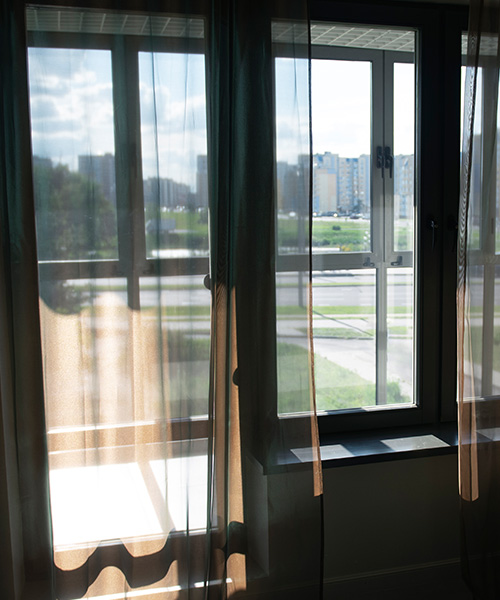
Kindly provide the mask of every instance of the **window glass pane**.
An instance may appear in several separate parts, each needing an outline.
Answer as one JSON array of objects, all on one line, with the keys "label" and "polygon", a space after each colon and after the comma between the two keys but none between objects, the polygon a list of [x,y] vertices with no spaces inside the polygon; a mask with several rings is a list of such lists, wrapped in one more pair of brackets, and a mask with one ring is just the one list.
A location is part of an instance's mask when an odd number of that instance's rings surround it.
[{"label": "window glass pane", "polygon": [[[481,235],[482,202],[474,202],[470,204],[469,215],[468,236],[467,243],[469,248],[479,250],[482,244]],[[473,142],[472,162],[470,186],[471,192],[471,196],[479,198],[481,193],[481,179],[482,159],[481,144]],[[477,70],[476,93],[476,108],[474,116],[474,127],[473,134],[476,139],[480,141],[482,129],[482,70],[479,66]],[[461,72],[461,154],[463,151],[463,132],[465,101],[466,67],[462,65]]]},{"label": "window glass pane", "polygon": [[[308,61],[300,58],[277,58],[275,62],[276,134],[276,155],[277,241],[279,254],[296,253],[306,253],[308,245],[308,223],[309,171],[310,167],[309,154],[309,100],[307,83],[309,79],[308,70]],[[297,123],[301,123],[301,128],[297,127]]]},{"label": "window glass pane", "polygon": [[318,410],[333,410],[357,408],[376,405],[376,271],[373,269],[314,272],[313,281],[314,306],[313,329],[314,338],[317,405]]},{"label": "window glass pane", "polygon": [[414,303],[414,281],[413,268],[398,268],[388,268],[387,280],[387,404],[408,403],[413,401],[413,371],[414,363],[413,359],[414,345],[413,337],[414,313],[413,307]]},{"label": "window glass pane", "polygon": [[313,246],[323,252],[350,252],[370,250],[370,225],[371,203],[370,195],[371,89],[371,62],[349,60],[312,60],[313,145]]},{"label": "window glass pane", "polygon": [[414,224],[414,157],[415,103],[415,78],[414,63],[394,63],[394,202],[394,251],[400,251],[413,250]]},{"label": "window glass pane", "polygon": [[146,240],[147,256],[151,258],[167,258],[208,255],[208,187],[205,70],[204,55],[173,53],[153,53],[139,52],[140,103]]},{"label": "window glass pane", "polygon": [[[464,343],[465,354],[464,369],[466,382],[465,389],[474,390],[473,395],[483,395],[482,382],[489,380],[492,374],[491,368],[487,373],[483,368],[483,347],[485,331],[485,317],[489,309],[491,318],[491,305],[485,309],[485,297],[484,293],[485,269],[484,265],[470,265],[469,270],[469,277],[468,290],[470,298],[470,309],[471,321],[470,326],[465,327],[465,333],[468,337]],[[499,344],[495,342],[493,353],[493,363],[500,360]],[[495,289],[495,303],[499,294]],[[497,334],[498,328],[495,326],[494,338]]]},{"label": "window glass pane", "polygon": [[[87,544],[93,546],[103,540],[110,540],[140,538],[147,540],[155,539],[172,531],[193,531],[206,529],[207,439],[192,443],[198,447],[190,456],[175,456],[175,444],[168,450],[173,456],[167,460],[153,453],[145,456],[140,460],[126,448],[113,448],[114,462],[107,463],[102,455],[101,464],[74,465],[64,455],[53,457],[51,462],[50,481],[53,537],[55,547],[60,550],[72,548]],[[65,555],[59,552],[58,559],[64,561]]]},{"label": "window glass pane", "polygon": [[156,382],[163,387],[163,391],[157,390],[156,398],[168,397],[168,415],[158,414],[161,404],[150,407],[155,419],[165,416],[176,419],[183,418],[187,419],[208,414],[209,381],[210,325],[210,292],[203,283],[203,276],[186,276],[154,278],[141,278],[140,289],[140,301],[142,314],[147,317],[161,320],[161,329],[164,340],[162,354],[151,359],[165,362],[162,370],[157,364],[158,372],[162,374]]},{"label": "window glass pane", "polygon": [[[72,429],[99,424],[110,424],[128,422],[133,419],[133,406],[128,400],[126,386],[121,385],[128,368],[126,354],[128,323],[126,279],[105,279],[99,280],[80,279],[76,280],[40,280],[40,308],[43,352],[44,358],[44,384],[47,428],[48,432],[62,428]],[[91,359],[96,344],[96,362]]]},{"label": "window glass pane", "polygon": [[30,48],[28,55],[34,179],[38,256],[40,260],[87,260],[117,258],[116,198],[111,64],[110,51],[44,48]]},{"label": "window glass pane", "polygon": [[[209,373],[210,293],[204,285],[202,276],[140,278],[140,312],[129,310],[127,280],[123,278],[90,280],[40,281],[40,287],[43,341],[47,421],[48,431],[54,428],[120,424],[207,415]],[[148,367],[135,377],[133,365],[138,363]],[[143,348],[148,348],[147,361],[143,353]],[[162,341],[159,345],[160,321]],[[83,389],[83,407],[80,401]]]},{"label": "window glass pane", "polygon": [[495,250],[496,254],[500,254],[500,102],[497,107],[496,139],[496,166],[495,171],[496,175],[495,180],[495,196],[496,200],[495,204],[496,208],[495,215]]},{"label": "window glass pane", "polygon": [[[406,61],[415,49],[415,32],[377,28],[325,24],[318,40],[331,38],[332,49],[323,48],[317,53],[325,57],[312,60],[313,202],[313,251],[316,255],[316,264],[324,264],[327,270],[315,273],[313,280],[313,296],[317,405],[322,410],[353,409],[381,405],[395,405],[414,402],[414,272],[413,265],[415,197],[415,65]],[[385,114],[384,122],[371,116]],[[377,162],[372,154],[377,149]]]}]

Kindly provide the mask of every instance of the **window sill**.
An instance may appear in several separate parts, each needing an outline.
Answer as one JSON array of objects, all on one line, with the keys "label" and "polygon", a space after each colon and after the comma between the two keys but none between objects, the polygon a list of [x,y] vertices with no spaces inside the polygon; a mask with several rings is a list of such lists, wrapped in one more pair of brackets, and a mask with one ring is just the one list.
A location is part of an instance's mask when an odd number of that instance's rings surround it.
[{"label": "window sill", "polygon": [[[321,458],[323,468],[328,468],[414,458],[421,458],[456,453],[458,445],[457,423],[446,423],[439,426],[413,426],[343,434],[326,434],[321,436]],[[276,465],[277,469],[299,468],[313,461],[310,449],[302,449],[298,448],[279,457]]]},{"label": "window sill", "polygon": [[416,426],[384,430],[339,435],[331,434],[323,436],[321,440],[321,453],[323,469],[338,466],[414,458],[420,458],[439,455],[457,453],[458,439],[456,423],[448,423],[435,427]]}]

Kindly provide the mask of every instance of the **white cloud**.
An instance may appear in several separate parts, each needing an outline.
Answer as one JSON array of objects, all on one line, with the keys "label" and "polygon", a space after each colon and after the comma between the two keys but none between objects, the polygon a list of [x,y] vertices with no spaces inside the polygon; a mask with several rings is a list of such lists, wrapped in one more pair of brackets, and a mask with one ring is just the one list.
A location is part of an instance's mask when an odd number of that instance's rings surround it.
[{"label": "white cloud", "polygon": [[[113,94],[111,76],[111,57],[109,51],[93,51],[50,49],[31,49],[29,57],[33,153],[67,164],[73,169],[77,169],[78,155],[114,153],[114,131]],[[145,177],[157,174],[157,165],[160,164],[160,176],[169,177],[195,187],[197,154],[207,154],[206,127],[206,107],[203,63],[198,55],[194,60],[183,60],[181,55],[155,55],[154,72],[154,89],[152,83],[151,54],[140,53],[141,79],[140,90],[143,167]],[[157,157],[155,137],[159,145],[159,156]]]}]

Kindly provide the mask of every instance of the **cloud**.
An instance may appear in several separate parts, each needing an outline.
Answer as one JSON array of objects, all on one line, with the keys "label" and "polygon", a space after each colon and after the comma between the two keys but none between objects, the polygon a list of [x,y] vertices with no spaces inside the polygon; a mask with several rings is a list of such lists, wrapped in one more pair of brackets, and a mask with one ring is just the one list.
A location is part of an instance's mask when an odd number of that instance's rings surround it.
[{"label": "cloud", "polygon": [[52,158],[56,162],[63,162],[73,169],[77,168],[78,155],[87,153],[100,154],[107,152],[114,152],[114,133],[110,53],[106,51],[95,51],[36,48],[29,51],[29,75],[33,150],[35,154]]},{"label": "cloud", "polygon": [[[31,49],[29,56],[32,133],[34,153],[67,164],[73,169],[77,169],[78,155],[114,153],[114,116],[110,53],[106,51],[93,51],[50,49]],[[200,56],[183,59],[181,54],[153,55],[140,52],[140,97],[143,168],[145,177],[157,174],[157,165],[160,164],[160,175],[195,186],[197,154],[207,154],[204,66]],[[159,143],[159,155],[157,158],[155,138]]]}]

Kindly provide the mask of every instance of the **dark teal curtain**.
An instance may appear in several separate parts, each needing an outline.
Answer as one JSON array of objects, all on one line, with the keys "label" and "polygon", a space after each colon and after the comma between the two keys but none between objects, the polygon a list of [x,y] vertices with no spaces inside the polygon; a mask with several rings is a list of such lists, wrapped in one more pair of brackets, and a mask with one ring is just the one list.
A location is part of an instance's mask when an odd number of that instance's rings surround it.
[{"label": "dark teal curtain", "polygon": [[38,295],[33,189],[31,173],[31,151],[26,62],[26,51],[23,3],[2,1],[0,19],[1,69],[0,214],[0,394],[2,405],[2,498],[1,527],[5,556],[0,567],[1,597],[18,599],[30,586],[40,598],[51,598],[52,559],[47,450],[45,430],[41,349],[39,332]]}]

